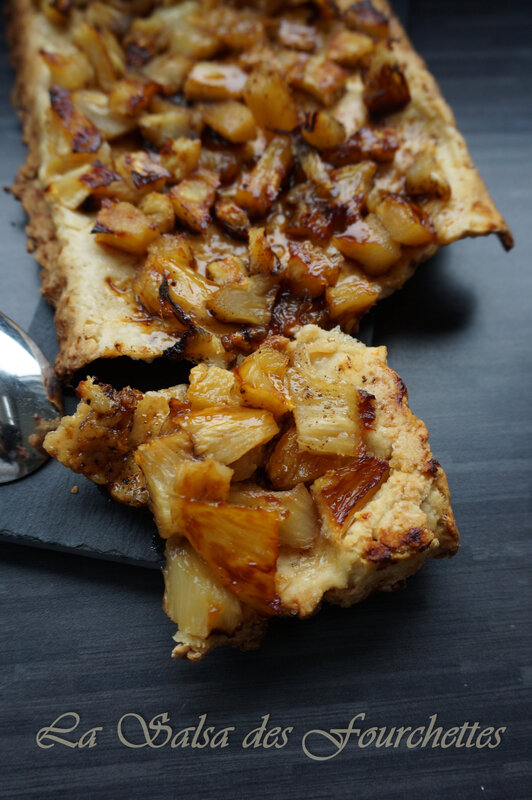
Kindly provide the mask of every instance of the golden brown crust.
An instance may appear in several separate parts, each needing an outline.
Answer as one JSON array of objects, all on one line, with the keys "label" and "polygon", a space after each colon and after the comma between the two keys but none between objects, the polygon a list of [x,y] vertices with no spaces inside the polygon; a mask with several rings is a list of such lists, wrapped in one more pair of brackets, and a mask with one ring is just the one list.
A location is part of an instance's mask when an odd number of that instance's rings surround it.
[{"label": "golden brown crust", "polygon": [[[139,258],[98,246],[91,234],[93,216],[55,206],[51,212],[38,176],[42,145],[42,114],[47,102],[47,72],[38,55],[41,43],[62,35],[40,17],[31,0],[12,0],[9,36],[17,79],[15,97],[23,120],[24,136],[29,148],[28,162],[20,171],[12,190],[21,200],[29,216],[28,245],[43,268],[43,293],[56,307],[56,322],[60,347],[56,366],[59,376],[65,377],[96,358],[124,355],[149,361],[167,352],[178,356],[186,352],[192,360],[205,359],[222,364],[230,362],[236,352],[254,347],[263,335],[259,327],[236,324],[242,329],[222,334],[202,335],[193,347],[191,330],[176,329],[176,324],[155,315],[140,314],[135,292],[131,287],[140,262]],[[389,16],[394,52],[405,70],[413,100],[400,113],[388,115],[386,125],[398,133],[402,143],[392,163],[379,166],[376,187],[386,193],[404,190],[404,177],[418,154],[432,141],[435,154],[451,186],[450,202],[424,201],[424,209],[431,214],[437,234],[437,242],[403,248],[401,257],[388,272],[372,277],[359,310],[334,317],[347,330],[356,330],[359,316],[378,299],[390,294],[407,280],[420,262],[430,257],[439,247],[464,236],[474,236],[497,232],[506,249],[512,246],[511,232],[495,207],[471,160],[451,112],[423,61],[415,52],[386,0],[376,0],[375,6]],[[108,284],[116,279],[129,287],[123,294],[114,293]],[[327,314],[313,309],[312,321],[327,323]],[[224,247],[240,255],[241,245],[230,239]],[[194,240],[211,236],[210,229]],[[86,303],[91,292],[96,302]]]}]

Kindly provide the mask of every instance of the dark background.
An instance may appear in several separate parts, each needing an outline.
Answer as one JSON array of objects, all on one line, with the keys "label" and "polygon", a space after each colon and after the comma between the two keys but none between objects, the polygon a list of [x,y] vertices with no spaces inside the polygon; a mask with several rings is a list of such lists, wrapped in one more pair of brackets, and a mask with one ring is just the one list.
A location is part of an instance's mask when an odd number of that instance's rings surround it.
[{"label": "dark background", "polygon": [[[2,543],[2,615],[0,741],[0,797],[65,798],[187,797],[200,798],[469,798],[521,800],[532,798],[530,762],[530,611],[529,596],[531,512],[531,252],[532,2],[454,2],[419,0],[399,5],[410,36],[436,76],[494,198],[516,235],[516,248],[507,256],[494,237],[455,244],[422,267],[406,288],[374,311],[374,343],[388,345],[390,362],[409,386],[411,408],[428,423],[433,451],[447,471],[463,546],[455,560],[429,563],[402,592],[375,597],[349,610],[328,607],[310,621],[273,623],[261,649],[252,655],[222,648],[198,665],[170,660],[172,624],[161,611],[162,580],[158,571],[11,544]],[[29,533],[59,542],[66,529],[75,548],[90,530],[101,544],[131,535],[131,547],[151,551],[150,525],[104,498],[94,486],[52,463],[29,480],[0,488],[0,526],[15,535]],[[358,749],[354,740],[330,762],[311,762],[301,750],[301,737],[309,729],[345,728],[352,716],[366,712],[365,726],[425,726],[433,713],[445,729],[468,721],[507,729],[497,749]],[[54,355],[52,314],[38,297],[38,269],[25,249],[23,212],[8,195],[0,197],[0,306]],[[127,749],[117,739],[116,724],[129,711],[150,718],[167,711],[175,731],[193,724],[206,712],[210,725],[235,727],[227,749]],[[7,100],[12,78],[2,51],[0,181],[8,186],[24,156],[18,124]],[[36,732],[66,711],[82,716],[78,732],[102,725],[96,748],[37,748]],[[241,749],[241,738],[269,712],[271,725],[294,727],[284,749]],[[81,487],[78,495],[69,494],[74,482]]]}]

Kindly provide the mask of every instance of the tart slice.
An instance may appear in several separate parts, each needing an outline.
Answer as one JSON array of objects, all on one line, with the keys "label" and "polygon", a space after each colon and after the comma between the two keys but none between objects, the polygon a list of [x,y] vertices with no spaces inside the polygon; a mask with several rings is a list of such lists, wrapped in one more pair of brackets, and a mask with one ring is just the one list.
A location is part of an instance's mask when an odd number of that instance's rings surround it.
[{"label": "tart slice", "polygon": [[161,537],[166,540],[165,611],[178,626],[173,656],[198,660],[217,644],[228,643],[246,648],[258,645],[269,618],[281,615],[305,617],[315,612],[323,600],[349,607],[375,591],[396,589],[429,558],[454,555],[459,545],[445,473],[430,451],[426,426],[409,410],[405,384],[386,363],[386,348],[370,348],[337,329],[326,332],[313,325],[302,326],[293,341],[273,336],[231,370],[204,364],[192,368],[189,384],[146,394],[127,388],[119,392],[88,379],[78,386],[81,401],[74,416],[66,417],[45,439],[45,449],[67,466],[108,487],[115,499],[133,505],[150,505]]},{"label": "tart slice", "polygon": [[98,358],[124,355],[149,361],[162,355],[229,366],[240,353],[249,353],[271,334],[291,336],[306,322],[355,332],[361,316],[379,300],[403,285],[418,265],[441,247],[463,237],[497,233],[507,249],[512,245],[511,233],[490,198],[436,84],[385,0],[338,3],[332,0],[232,2],[188,0],[176,4],[151,0],[68,2],[11,0],[10,39],[18,77],[16,93],[30,153],[14,187],[29,215],[28,239],[44,269],[43,293],[55,306],[60,350],[56,366],[62,378]]}]

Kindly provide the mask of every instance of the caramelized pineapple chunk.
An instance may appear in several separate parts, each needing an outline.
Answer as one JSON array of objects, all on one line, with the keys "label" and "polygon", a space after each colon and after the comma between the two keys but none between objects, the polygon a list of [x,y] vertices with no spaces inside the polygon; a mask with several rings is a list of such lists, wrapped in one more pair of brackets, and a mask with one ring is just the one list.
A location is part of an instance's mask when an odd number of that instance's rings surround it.
[{"label": "caramelized pineapple chunk", "polygon": [[145,253],[150,243],[158,237],[159,233],[144,213],[128,202],[120,202],[112,204],[107,200],[108,204],[103,206],[98,214],[96,222],[92,230],[98,243],[112,246],[136,255],[141,255]]},{"label": "caramelized pineapple chunk", "polygon": [[186,76],[190,70],[193,63],[191,59],[185,56],[174,53],[164,53],[152,59],[143,68],[143,74],[149,79],[157,84],[165,95],[173,95],[180,91],[184,83]]},{"label": "caramelized pineapple chunk", "polygon": [[135,118],[125,116],[112,112],[109,106],[109,96],[103,91],[92,89],[80,89],[73,93],[72,98],[76,109],[85,116],[95,125],[106,140],[113,140],[133,131],[137,123]]},{"label": "caramelized pineapple chunk", "polygon": [[294,364],[287,372],[290,395],[294,405],[293,413],[297,432],[297,441],[300,449],[315,453],[338,455],[354,455],[361,441],[361,426],[358,411],[358,398],[353,385],[339,379],[334,382],[321,375],[318,369],[312,366],[310,353],[304,343],[298,343],[295,349],[293,359]]},{"label": "caramelized pineapple chunk", "polygon": [[305,66],[301,80],[293,81],[296,86],[312,95],[324,105],[328,107],[332,106],[338,99],[345,86],[346,72],[336,63],[323,54],[310,56]]},{"label": "caramelized pineapple chunk", "polygon": [[210,261],[206,268],[206,274],[209,279],[213,281],[219,286],[236,283],[245,283],[247,276],[247,272],[243,260],[235,256],[227,255],[228,256]]},{"label": "caramelized pineapple chunk", "polygon": [[134,152],[124,152],[115,158],[115,167],[117,172],[129,188],[133,200],[138,200],[148,192],[161,192],[170,176],[170,172],[160,162],[157,156],[145,151],[136,151]]},{"label": "caramelized pineapple chunk", "polygon": [[175,213],[179,220],[192,230],[198,232],[204,231],[212,220],[210,211],[215,199],[216,191],[219,185],[219,180],[215,173],[200,169],[170,189],[170,197],[173,204]]},{"label": "caramelized pineapple chunk", "polygon": [[177,26],[172,28],[170,35],[169,49],[171,53],[197,60],[210,58],[216,54],[220,48],[221,44],[220,38],[213,32],[202,27],[189,24],[186,20],[181,20]]},{"label": "caramelized pineapple chunk", "polygon": [[323,522],[326,522],[331,530],[336,531],[337,535],[342,536],[350,525],[357,511],[369,502],[389,475],[389,467],[388,462],[370,455],[361,448],[352,461],[332,471],[326,473],[314,482],[311,489],[318,511]]},{"label": "caramelized pineapple chunk", "polygon": [[272,439],[278,432],[278,427],[271,413],[263,409],[255,409],[240,407],[214,407],[190,413],[181,423],[183,427],[191,436],[195,452],[202,457],[212,458],[224,464],[231,464],[251,449]]},{"label": "caramelized pineapple chunk", "polygon": [[338,261],[331,258],[320,248],[316,247],[307,241],[301,242],[290,242],[289,247],[290,255],[287,266],[288,285],[295,294],[307,294],[312,297],[316,297],[323,293],[326,288],[335,284],[339,273]]},{"label": "caramelized pineapple chunk", "polygon": [[367,159],[371,159],[378,162],[387,162],[392,161],[400,145],[399,139],[395,131],[390,128],[379,129],[366,127],[362,127],[343,143],[331,150],[325,150],[322,154],[326,161],[337,167],[348,165]]},{"label": "caramelized pineapple chunk", "polygon": [[237,379],[232,371],[223,369],[214,365],[207,365],[203,363],[197,365],[190,371],[189,384],[186,395],[186,399],[190,404],[192,411],[202,410],[206,408],[218,406],[242,406],[242,400]]},{"label": "caramelized pineapple chunk", "polygon": [[175,106],[164,111],[154,113],[144,114],[139,121],[139,127],[142,134],[149,142],[159,147],[163,147],[168,141],[197,134],[201,127],[191,109],[180,106]]},{"label": "caramelized pineapple chunk", "polygon": [[201,151],[201,140],[184,137],[167,140],[161,149],[159,154],[161,164],[169,171],[171,180],[179,182],[185,178],[198,167]]},{"label": "caramelized pineapple chunk", "polygon": [[242,508],[224,503],[207,503],[183,498],[179,500],[180,529],[206,564],[237,597],[264,615],[271,615],[278,612],[280,601],[276,591],[275,578],[278,552],[279,520],[277,513],[265,509]]},{"label": "caramelized pineapple chunk", "polygon": [[168,195],[155,192],[151,192],[144,197],[139,204],[139,208],[156,228],[161,233],[168,233],[173,229],[175,222],[175,215],[172,203]]},{"label": "caramelized pineapple chunk", "polygon": [[292,48],[303,51],[312,51],[315,47],[317,43],[317,31],[313,26],[307,25],[287,19],[280,19],[277,35],[279,42],[288,48]]},{"label": "caramelized pineapple chunk", "polygon": [[268,478],[275,489],[282,490],[292,489],[301,483],[308,484],[328,471],[333,470],[346,463],[346,457],[333,455],[324,455],[301,450],[298,444],[296,427],[292,425],[281,437],[278,441],[266,467]]},{"label": "caramelized pineapple chunk", "polygon": [[180,633],[206,639],[213,630],[231,633],[243,622],[243,612],[239,601],[234,594],[229,591],[198,555],[189,543],[177,535],[167,540],[165,555],[167,564],[163,570],[165,585],[163,608],[168,617],[177,624]]},{"label": "caramelized pineapple chunk", "polygon": [[178,430],[170,435],[161,436],[139,446],[135,452],[135,461],[142,471],[150,497],[150,504],[161,538],[168,538],[179,532],[179,498],[190,492],[197,499],[218,501],[227,498],[229,491],[232,471],[224,465],[211,460],[198,462],[193,460],[191,440],[185,430]]},{"label": "caramelized pineapple chunk", "polygon": [[259,445],[246,453],[238,459],[229,465],[233,471],[233,481],[245,481],[251,478],[256,471],[263,466],[265,459],[265,454],[267,445]]},{"label": "caramelized pineapple chunk", "polygon": [[40,54],[50,70],[51,82],[71,91],[80,89],[87,85],[92,79],[93,75],[93,70],[88,60],[82,51],[66,54],[44,50],[40,50]]},{"label": "caramelized pineapple chunk", "polygon": [[208,301],[208,307],[217,319],[224,322],[239,323],[247,323],[253,325],[267,325],[270,320],[278,285],[274,279],[264,275],[253,275],[243,281],[221,287]]},{"label": "caramelized pineapple chunk", "polygon": [[249,242],[248,246],[249,260],[248,270],[251,275],[257,274],[270,275],[280,275],[283,268],[278,258],[275,254],[267,238],[264,228],[253,227],[249,229]]},{"label": "caramelized pineapple chunk", "polygon": [[69,209],[74,210],[80,206],[87,198],[91,193],[91,189],[84,183],[82,179],[86,170],[86,166],[82,166],[54,179],[48,186],[45,191],[45,195],[48,201],[62,205]]},{"label": "caramelized pineapple chunk", "polygon": [[227,101],[205,105],[202,109],[203,121],[217,133],[232,143],[243,143],[254,138],[256,134],[256,126],[254,117],[249,108],[242,103],[234,100]]},{"label": "caramelized pineapple chunk", "polygon": [[347,275],[341,277],[333,287],[328,287],[326,291],[326,297],[331,319],[356,319],[368,311],[377,301],[380,291],[378,287],[357,275]]},{"label": "caramelized pineapple chunk", "polygon": [[332,186],[330,193],[331,202],[334,207],[340,209],[344,212],[344,219],[347,224],[357,219],[364,208],[373,183],[373,179],[376,171],[376,164],[371,161],[363,161],[358,164],[345,166],[329,172]]},{"label": "caramelized pineapple chunk", "polygon": [[279,193],[283,181],[292,163],[292,154],[290,140],[283,136],[276,136],[269,144],[261,158],[250,172],[243,175],[235,193],[235,200],[238,205],[247,211],[253,216],[260,216],[264,215]]},{"label": "caramelized pineapple chunk", "polygon": [[191,71],[189,72],[184,85],[184,93],[187,99],[198,100],[218,100],[237,99],[241,97],[248,78],[246,73],[237,66],[211,62],[200,62],[195,64]]},{"label": "caramelized pineapple chunk", "polygon": [[342,123],[325,111],[312,111],[305,114],[305,121],[301,133],[306,142],[312,146],[320,150],[337,147],[345,138],[345,129]]},{"label": "caramelized pineapple chunk", "polygon": [[59,25],[63,25],[68,22],[73,5],[72,0],[41,0],[40,6],[42,11],[47,19],[53,24]]},{"label": "caramelized pineapple chunk", "polygon": [[240,239],[246,239],[250,225],[250,221],[247,213],[229,198],[221,198],[215,202],[214,212],[217,220],[228,233]]},{"label": "caramelized pineapple chunk", "polygon": [[375,7],[370,0],[359,0],[351,5],[343,14],[343,19],[348,27],[366,33],[375,38],[380,39],[388,37],[389,28],[389,21],[386,15]]},{"label": "caramelized pineapple chunk", "polygon": [[245,405],[266,409],[276,416],[280,416],[293,408],[293,404],[288,391],[285,379],[289,359],[287,355],[266,343],[247,357],[234,372],[240,385],[240,392]]},{"label": "caramelized pineapple chunk", "polygon": [[298,125],[299,115],[297,106],[293,98],[288,85],[282,76],[275,71],[257,70],[252,73],[247,80],[243,94],[245,102],[250,109],[258,125],[269,130],[280,132],[290,132]]},{"label": "caramelized pineapple chunk", "polygon": [[290,491],[280,492],[265,490],[253,484],[242,484],[234,483],[231,487],[228,502],[238,506],[266,509],[278,513],[280,521],[279,528],[279,544],[297,549],[304,549],[310,547],[319,533],[319,523],[316,508],[308,489],[301,483]]},{"label": "caramelized pineapple chunk", "polygon": [[109,107],[112,112],[130,117],[135,117],[144,112],[148,107],[154,95],[158,90],[158,85],[152,81],[151,82],[133,78],[125,78],[116,82],[109,96]]},{"label": "caramelized pineapple chunk", "polygon": [[413,196],[422,196],[435,197],[444,200],[448,200],[451,193],[449,184],[434,157],[428,153],[421,152],[417,154],[415,160],[406,173],[405,186],[408,193]]},{"label": "caramelized pineapple chunk", "polygon": [[370,275],[379,275],[388,271],[391,267],[401,256],[401,246],[390,235],[378,216],[371,213],[364,219],[360,219],[349,226],[346,230],[334,236],[333,243],[343,254],[359,262]]},{"label": "caramelized pineapple chunk", "polygon": [[364,76],[364,85],[363,100],[370,113],[376,116],[380,116],[396,112],[404,108],[410,101],[410,93],[407,80],[403,69],[386,43],[382,43],[376,48],[371,60],[370,66]]},{"label": "caramelized pineapple chunk", "polygon": [[436,231],[428,215],[418,206],[395,194],[386,196],[376,207],[376,213],[395,241],[411,246],[419,246],[428,244],[436,240]]},{"label": "caramelized pineapple chunk", "polygon": [[[74,31],[74,39],[77,45],[83,50],[89,61],[94,71],[97,82],[102,89],[107,92],[112,91],[120,73],[116,68],[117,64],[113,62],[112,56],[109,47],[109,39],[105,38],[103,32],[90,25],[85,22],[82,22]],[[106,32],[112,37],[111,32]]]},{"label": "caramelized pineapple chunk", "polygon": [[[54,120],[59,124],[56,130],[59,136],[63,135],[68,143],[71,158],[65,159],[64,170],[74,166],[81,161],[86,161],[90,154],[96,153],[102,145],[102,136],[100,132],[92,122],[75,108],[70,91],[54,84],[50,90],[50,102]],[[52,152],[56,151],[59,156],[61,149],[59,141],[55,147],[52,141]]]},{"label": "caramelized pineapple chunk", "polygon": [[363,58],[372,51],[374,44],[372,38],[364,33],[347,30],[343,30],[334,35],[329,42],[327,54],[329,59],[347,67],[356,67]]}]

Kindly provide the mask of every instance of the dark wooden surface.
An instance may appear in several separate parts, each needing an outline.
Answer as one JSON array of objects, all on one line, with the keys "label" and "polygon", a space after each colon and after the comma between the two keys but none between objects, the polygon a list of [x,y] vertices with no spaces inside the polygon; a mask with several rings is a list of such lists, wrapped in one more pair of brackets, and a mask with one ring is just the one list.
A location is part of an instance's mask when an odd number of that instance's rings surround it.
[{"label": "dark wooden surface", "polygon": [[[9,544],[2,545],[2,618],[0,739],[2,771],[0,796],[42,798],[174,798],[449,798],[529,799],[532,795],[530,767],[530,655],[531,413],[531,249],[532,3],[418,1],[409,3],[408,30],[438,79],[497,203],[512,225],[518,243],[514,251],[506,256],[495,239],[457,243],[424,266],[403,291],[383,304],[374,316],[374,341],[389,347],[389,361],[408,384],[412,408],[428,423],[434,452],[447,471],[463,543],[459,555],[450,562],[433,562],[410,581],[406,591],[376,597],[350,610],[327,608],[311,621],[274,623],[260,651],[250,654],[220,650],[198,666],[169,660],[173,626],[160,610],[162,581],[157,571]],[[74,537],[92,526],[102,543],[111,528],[138,530],[139,523],[89,485],[52,464],[24,483],[0,488],[0,528],[29,532],[70,530]],[[341,728],[363,711],[366,726],[425,726],[433,713],[446,729],[469,721],[507,729],[497,749],[358,749],[353,741],[333,760],[315,763],[301,751],[301,736],[310,729]],[[0,306],[53,354],[49,311],[37,302],[37,269],[24,251],[23,216],[10,197],[1,196]],[[226,749],[128,749],[119,742],[115,726],[122,715],[135,712],[149,719],[167,711],[175,731],[197,723],[201,713],[216,727],[235,726]],[[66,711],[81,715],[79,730],[103,726],[93,749],[37,748],[35,733]],[[11,77],[3,54],[0,167],[1,185],[8,185],[23,156],[18,127],[7,100]],[[242,737],[269,713],[271,724],[294,729],[283,749],[242,749]],[[81,488],[78,495],[69,494],[74,482]]]}]

